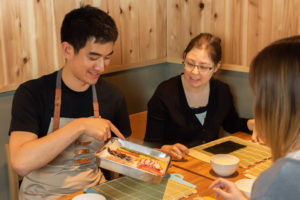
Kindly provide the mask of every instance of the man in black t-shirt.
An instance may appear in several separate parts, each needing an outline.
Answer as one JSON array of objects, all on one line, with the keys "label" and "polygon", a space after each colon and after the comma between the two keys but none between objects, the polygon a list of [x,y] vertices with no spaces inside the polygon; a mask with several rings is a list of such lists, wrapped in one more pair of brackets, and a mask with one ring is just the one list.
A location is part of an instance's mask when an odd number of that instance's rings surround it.
[{"label": "man in black t-shirt", "polygon": [[65,65],[61,70],[34,80],[23,83],[16,91],[13,102],[9,145],[11,162],[15,171],[24,177],[20,190],[19,199],[56,199],[64,195],[104,182],[105,180],[95,161],[94,151],[114,134],[118,137],[123,139],[131,134],[127,109],[124,97],[118,89],[100,78],[105,68],[109,65],[111,56],[113,52],[113,46],[118,34],[116,26],[112,18],[99,9],[90,6],[86,6],[69,12],[65,17],[61,29],[61,42],[63,55],[65,59]]}]

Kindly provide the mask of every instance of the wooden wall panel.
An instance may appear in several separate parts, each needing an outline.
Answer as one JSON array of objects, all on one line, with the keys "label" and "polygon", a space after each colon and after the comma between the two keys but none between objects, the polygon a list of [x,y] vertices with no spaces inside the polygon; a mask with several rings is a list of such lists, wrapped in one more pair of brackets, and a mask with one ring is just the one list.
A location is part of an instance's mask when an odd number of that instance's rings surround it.
[{"label": "wooden wall panel", "polygon": [[155,20],[150,20],[156,17],[156,13],[152,12],[155,11],[155,5],[153,0],[144,0],[142,1],[138,1],[137,4],[139,15],[141,17],[138,23],[139,23],[139,39],[140,47],[139,51],[141,60],[150,60],[155,58],[156,56],[156,47],[155,49],[157,37],[156,36],[156,25]]},{"label": "wooden wall panel", "polygon": [[246,5],[245,1],[233,0],[229,1],[223,0],[187,0],[183,1],[177,0],[168,0],[167,34],[168,38],[167,53],[168,57],[182,58],[182,53],[190,40],[201,32],[209,32],[218,36],[222,39],[223,55],[223,59],[228,63],[246,63],[246,55],[243,55],[242,49],[245,49],[245,43],[241,42],[246,38],[245,22],[245,18],[242,13],[245,13]]},{"label": "wooden wall panel", "polygon": [[296,8],[300,8],[300,1],[296,0],[266,0],[262,1],[258,0],[186,0],[182,1],[178,0],[167,0],[167,54],[168,58],[174,58],[180,60],[184,49],[192,37],[202,32],[210,32],[218,36],[222,39],[222,47],[223,51],[222,62],[226,69],[230,69],[242,71],[248,71],[248,67],[252,59],[257,53],[261,49],[271,42],[280,38],[288,36],[295,35],[300,33],[300,16]]},{"label": "wooden wall panel", "polygon": [[248,26],[252,28],[248,28],[248,37],[247,39],[248,45],[247,60],[249,65],[250,63],[253,58],[257,53],[260,50],[272,41],[275,40],[271,38],[272,32],[272,20],[273,22],[272,13],[272,0],[263,0],[265,1],[257,0],[252,0],[249,2],[248,11]]},{"label": "wooden wall panel", "polygon": [[259,50],[276,39],[300,33],[300,16],[297,9],[300,5],[300,0],[172,0],[46,0],[14,0],[6,1],[2,0],[0,4],[0,92],[15,89],[17,85],[29,79],[35,78],[58,69],[64,65],[64,60],[61,53],[60,34],[61,23],[66,13],[75,8],[88,4],[98,7],[111,15],[114,19],[119,30],[119,37],[115,44],[111,65],[107,68],[106,73],[133,68],[149,64],[153,64],[173,59],[177,62],[181,62],[182,53],[191,38],[202,32],[210,32],[222,38],[223,58],[222,56],[223,69],[237,70],[247,72],[249,63]]},{"label": "wooden wall panel", "polygon": [[53,10],[53,1],[34,1],[34,9],[35,28],[36,48],[38,49],[37,60],[38,74],[47,74],[54,71],[59,67],[58,62],[58,57],[56,45],[59,38],[57,38],[56,32],[54,24],[55,24],[55,20]]},{"label": "wooden wall panel", "polygon": [[[170,57],[181,57],[183,51],[185,46],[186,46],[191,37],[191,34],[193,34],[191,30],[191,24],[193,21],[193,25],[197,27],[197,26],[201,25],[196,18],[191,21],[190,12],[191,8],[190,3],[192,1],[172,0],[167,0],[167,56]],[[199,8],[194,8],[197,9]]]},{"label": "wooden wall panel", "polygon": [[[0,86],[8,85],[7,84],[6,67],[3,66],[6,66],[6,54],[4,46],[4,39],[3,41],[4,35],[3,36],[4,31],[3,26],[3,21],[5,16],[3,12],[0,12]],[[0,1],[0,11],[2,11],[3,1]],[[0,88],[1,90],[1,86]]]},{"label": "wooden wall panel", "polygon": [[[221,42],[222,47],[225,47],[225,34],[227,29],[226,26],[227,28],[225,21],[226,23],[226,14],[225,10],[226,0],[222,0],[218,1],[213,1],[212,4],[212,9],[211,14],[212,12],[211,19],[210,17],[212,23],[211,24],[210,30],[206,30],[207,32],[211,32],[216,34],[217,36],[221,38],[222,41]],[[223,48],[223,60],[224,58],[224,54],[225,48]],[[199,30],[198,34],[200,32]]]},{"label": "wooden wall panel", "polygon": [[106,73],[162,62],[166,60],[167,50],[166,18],[167,18],[166,0],[155,1],[151,0],[66,0],[63,1],[59,0],[12,0],[10,1],[0,1],[0,21],[1,25],[0,30],[0,92],[15,89],[17,85],[25,81],[54,71],[60,68],[64,65],[64,59],[61,52],[60,31],[61,24],[65,14],[74,9],[87,4],[98,7],[109,14],[113,17],[119,30],[119,37],[115,44],[111,65],[107,68]]},{"label": "wooden wall panel", "polygon": [[120,35],[122,50],[122,64],[138,63],[140,59],[139,58],[140,47],[139,46],[139,17],[138,19],[139,10],[137,1],[133,0],[120,0],[120,31]]},{"label": "wooden wall panel", "polygon": [[244,17],[247,17],[247,15],[242,13],[246,13],[248,12],[242,8],[245,8],[244,5],[247,2],[243,0],[233,0],[231,1],[226,1],[225,10],[226,13],[225,18],[225,34],[223,50],[224,57],[223,58],[223,63],[234,64],[245,65],[246,63],[242,53],[247,50],[246,45],[245,47],[243,42],[246,38],[244,32],[243,33],[244,26],[246,26],[247,25],[243,23],[244,21]]},{"label": "wooden wall panel", "polygon": [[[167,5],[166,1],[155,1],[156,6],[155,7],[155,16],[156,28],[155,32],[156,36],[156,44],[155,49],[156,47],[156,52],[157,58],[165,58],[167,57],[167,24],[166,26],[167,18],[167,11],[166,7]],[[157,59],[156,58],[152,58],[155,59]]]},{"label": "wooden wall panel", "polygon": [[165,20],[166,18],[166,12],[164,11],[165,5],[161,3],[164,1],[142,0],[144,1],[138,1],[139,17],[139,32],[140,60],[151,60],[166,57],[166,40],[165,34],[161,34],[166,32]]},{"label": "wooden wall panel", "polygon": [[276,40],[285,37],[300,34],[300,15],[297,13],[296,8],[300,8],[300,1],[296,0],[291,0],[287,1],[281,0],[266,0],[262,1],[258,0],[251,0],[249,3],[249,18],[248,39],[248,49],[247,64],[249,65],[254,56],[263,48],[267,45]]},{"label": "wooden wall panel", "polygon": [[286,36],[290,36],[296,34],[299,28],[299,12],[296,11],[300,8],[300,2],[297,0],[288,0],[290,1],[282,0],[275,0],[277,1],[273,1],[273,12],[272,19],[273,17],[272,26],[272,39],[276,39],[281,38]]},{"label": "wooden wall panel", "polygon": [[[36,47],[31,47],[31,39],[29,36],[33,30],[29,29],[28,23],[28,19],[27,15],[32,12],[32,8],[27,9],[29,1],[1,1],[2,5],[1,7],[2,17],[3,15],[2,21],[3,27],[2,32],[3,39],[1,39],[3,43],[3,51],[5,51],[5,61],[6,66],[1,66],[7,69],[0,71],[5,71],[6,83],[7,85],[20,83],[22,80],[31,78],[32,76],[27,71],[34,73],[35,68],[32,68],[33,59],[32,54],[32,49]],[[1,88],[6,86],[2,86]]]}]

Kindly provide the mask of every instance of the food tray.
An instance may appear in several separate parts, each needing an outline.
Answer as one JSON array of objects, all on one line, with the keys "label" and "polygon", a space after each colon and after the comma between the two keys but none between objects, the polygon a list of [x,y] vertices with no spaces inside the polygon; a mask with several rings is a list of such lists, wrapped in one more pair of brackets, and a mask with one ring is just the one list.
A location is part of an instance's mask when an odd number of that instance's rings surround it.
[{"label": "food tray", "polygon": [[[156,184],[160,183],[165,176],[167,171],[170,166],[171,161],[171,157],[165,153],[161,152],[145,146],[140,145],[127,141],[114,137],[112,137],[105,145],[95,152],[95,153],[99,167],[113,171],[125,175],[147,182]],[[120,157],[116,157],[116,161],[108,157],[114,157],[110,152],[114,152],[119,150],[119,152],[124,149],[129,151],[127,157],[132,157],[140,162],[141,158],[139,157],[148,158],[163,164],[159,165],[163,167],[162,172],[158,174],[142,169],[134,164],[127,163],[126,157],[122,161]],[[138,157],[131,156],[132,151],[133,155],[137,155]]]}]

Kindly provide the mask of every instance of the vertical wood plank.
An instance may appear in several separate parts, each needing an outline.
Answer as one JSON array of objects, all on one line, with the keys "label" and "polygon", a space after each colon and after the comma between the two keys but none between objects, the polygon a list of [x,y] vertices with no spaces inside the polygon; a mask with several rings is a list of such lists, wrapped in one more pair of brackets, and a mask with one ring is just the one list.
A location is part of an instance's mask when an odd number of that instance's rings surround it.
[{"label": "vertical wood plank", "polygon": [[5,13],[3,3],[4,5],[4,1],[0,1],[0,88],[3,88],[6,84],[7,86],[7,71],[6,56],[4,40],[4,28],[3,26],[5,18]]},{"label": "vertical wood plank", "polygon": [[122,34],[123,30],[121,30],[120,17],[120,0],[108,0],[107,10],[109,15],[113,18],[115,22],[118,29],[118,38],[114,46],[114,54],[112,55],[111,66],[109,67],[114,68],[115,65],[119,66],[123,63],[122,60],[123,59],[122,54],[121,42],[123,38],[122,39]]},{"label": "vertical wood plank", "polygon": [[297,34],[298,26],[299,13],[298,13],[296,8],[299,8],[299,1],[295,0],[291,0],[287,1],[283,0],[274,0],[273,2],[272,19],[273,17],[272,26],[272,40],[276,40],[280,38],[289,36]]},{"label": "vertical wood plank", "polygon": [[140,59],[143,60],[150,60],[155,58],[156,56],[156,48],[157,44],[156,31],[157,33],[156,26],[156,14],[155,1],[149,0],[145,0],[141,1],[138,1],[137,5],[139,9],[138,18],[139,16],[139,39]]},{"label": "vertical wood plank", "polygon": [[231,53],[229,61],[225,60],[226,63],[233,64],[242,64],[242,46],[241,46],[243,38],[242,37],[242,12],[242,0],[234,0],[234,3],[232,8],[231,19],[232,23],[230,24],[232,25],[231,34],[232,36],[231,41],[227,41],[227,42],[231,42],[231,46],[232,48],[230,52]]},{"label": "vertical wood plank", "polygon": [[242,41],[245,39],[243,33],[243,16],[243,9],[246,7],[242,4],[247,2],[240,0],[234,0],[232,1],[226,1],[226,6],[225,4],[226,9],[225,20],[225,47],[223,53],[224,51],[224,63],[241,65],[244,59],[241,57],[243,56],[242,51],[244,50]]},{"label": "vertical wood plank", "polygon": [[225,1],[227,0],[215,0],[213,1],[212,2],[212,19],[211,32],[215,34],[219,37],[224,41],[225,35],[225,25],[226,27],[225,20]]},{"label": "vertical wood plank", "polygon": [[168,57],[182,58],[182,54],[185,48],[191,37],[192,30],[190,29],[191,27],[190,14],[190,8],[189,1],[173,0],[167,0],[167,16],[168,14],[167,21],[167,51]]},{"label": "vertical wood plank", "polygon": [[260,30],[260,26],[259,22],[260,20],[259,18],[263,16],[260,16],[259,7],[260,9],[260,0],[251,0],[249,3],[248,18],[248,22],[249,28],[247,40],[248,44],[248,48],[247,57],[248,61],[254,57],[256,53],[256,49],[260,48],[259,47],[259,42],[258,44],[259,39],[258,34]]},{"label": "vertical wood plank", "polygon": [[[189,17],[190,24],[189,25],[189,40],[196,36],[197,35],[202,32],[209,32],[210,27],[205,27],[205,21],[208,21],[206,17],[209,15],[210,10],[208,1],[196,0],[190,0],[189,3],[190,16]],[[185,47],[187,46],[189,41],[186,41]]]},{"label": "vertical wood plank", "polygon": [[[212,21],[213,17],[212,8],[212,3],[214,3],[210,0],[203,0],[202,3],[204,7],[202,10],[202,17],[201,21],[202,27],[202,31],[200,32],[205,32],[212,33]],[[191,9],[194,9],[194,7],[191,7]],[[201,7],[201,4],[200,5]]]},{"label": "vertical wood plank", "polygon": [[45,0],[43,1],[34,1],[35,19],[36,19],[35,23],[36,35],[36,46],[38,50],[37,62],[38,68],[38,74],[41,75],[47,74],[54,71],[58,66],[57,54],[56,47],[57,37],[55,33],[54,21],[53,12],[53,2]]},{"label": "vertical wood plank", "polygon": [[248,36],[247,40],[248,42],[247,63],[249,66],[251,61],[257,53],[259,51],[264,47],[270,43],[272,39],[270,36],[272,35],[272,0],[258,1],[260,0],[252,0],[249,2],[248,15]]},{"label": "vertical wood plank", "polygon": [[242,18],[241,23],[241,28],[242,40],[240,41],[241,43],[241,61],[240,65],[245,66],[248,64],[247,62],[248,42],[247,44],[248,32],[248,2],[249,0],[245,1],[242,1],[241,10],[242,8],[241,14]]},{"label": "vertical wood plank", "polygon": [[25,1],[6,1],[2,4],[3,10],[3,16],[5,16],[5,20],[3,22],[3,27],[5,27],[3,33],[3,37],[4,49],[6,56],[7,84],[15,84],[20,83],[32,77],[31,75],[27,73],[32,67],[32,58],[30,50],[30,38],[29,36],[33,30],[29,30],[28,26],[28,22],[27,13],[33,11],[26,9],[27,5]]},{"label": "vertical wood plank", "polygon": [[214,0],[212,3],[212,19],[211,32],[220,38],[221,38],[222,53],[222,57],[221,62],[224,63],[224,53],[225,45],[228,43],[226,42],[225,44],[225,28],[227,25],[225,19],[225,11],[226,13],[225,6],[225,1],[227,0]]},{"label": "vertical wood plank", "polygon": [[157,57],[153,59],[160,58],[165,58],[167,55],[167,11],[167,1],[165,0],[155,1],[156,5],[156,20],[155,18],[156,26],[156,55]]},{"label": "vertical wood plank", "polygon": [[[21,5],[21,16],[23,16],[22,25],[25,29],[24,33],[22,35],[21,40],[23,48],[28,51],[27,55],[23,58],[23,62],[25,66],[24,71],[25,69],[24,75],[25,75],[23,80],[27,80],[38,76],[38,67],[37,58],[38,56],[36,42],[36,33],[37,31],[35,26],[36,20],[35,15],[34,4],[35,0],[31,0],[27,1],[20,1]],[[23,44],[24,39],[25,40],[29,40],[27,42]],[[28,64],[26,63],[26,59],[29,60]]]},{"label": "vertical wood plank", "polygon": [[[273,20],[272,15],[273,9],[272,11],[273,0],[267,0],[263,1],[259,1],[258,4],[259,7],[258,12],[259,12],[258,15],[257,20],[255,23],[259,25],[259,30],[257,34],[258,38],[258,46],[257,48],[252,51],[254,51],[253,54],[255,54],[267,45],[272,41],[272,36],[271,38],[272,32],[272,24]],[[249,26],[248,30],[249,32],[252,28],[252,26]],[[248,42],[253,43],[254,43],[254,40]],[[250,62],[252,59],[252,57],[250,57],[249,60]],[[250,15],[249,18],[250,20]]]},{"label": "vertical wood plank", "polygon": [[140,61],[139,58],[139,54],[140,50],[139,47],[139,43],[136,41],[139,41],[139,23],[137,1],[131,0],[121,0],[120,3],[120,29],[122,55],[122,64],[138,63]]}]

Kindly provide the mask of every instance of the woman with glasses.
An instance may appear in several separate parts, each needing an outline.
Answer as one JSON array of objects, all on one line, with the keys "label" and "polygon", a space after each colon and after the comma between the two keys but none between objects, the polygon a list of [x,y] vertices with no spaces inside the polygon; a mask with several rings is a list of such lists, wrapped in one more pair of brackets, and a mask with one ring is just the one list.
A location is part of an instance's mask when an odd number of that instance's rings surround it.
[{"label": "woman with glasses", "polygon": [[[249,74],[250,84],[254,92],[254,113],[258,135],[271,150],[274,163],[271,167],[260,175],[254,183],[251,194],[251,199],[268,200],[292,200],[300,198],[300,186],[299,182],[300,178],[300,87],[300,35],[278,40],[261,51],[254,59],[251,65]],[[224,179],[217,179],[210,187],[220,196],[227,200],[247,199],[237,188],[234,183]]]},{"label": "woman with glasses", "polygon": [[221,39],[208,33],[201,33],[190,41],[183,53],[183,59],[184,73],[161,83],[148,103],[148,111],[145,143],[149,143],[154,147],[161,148],[161,150],[171,155],[173,159],[181,159],[188,152],[188,148],[214,140],[218,138],[220,127],[223,127],[225,131],[232,133],[237,131],[250,132],[253,126],[253,120],[244,119],[239,117],[234,107],[233,98],[228,85],[220,81],[213,78],[213,74],[219,69],[221,62]]}]

